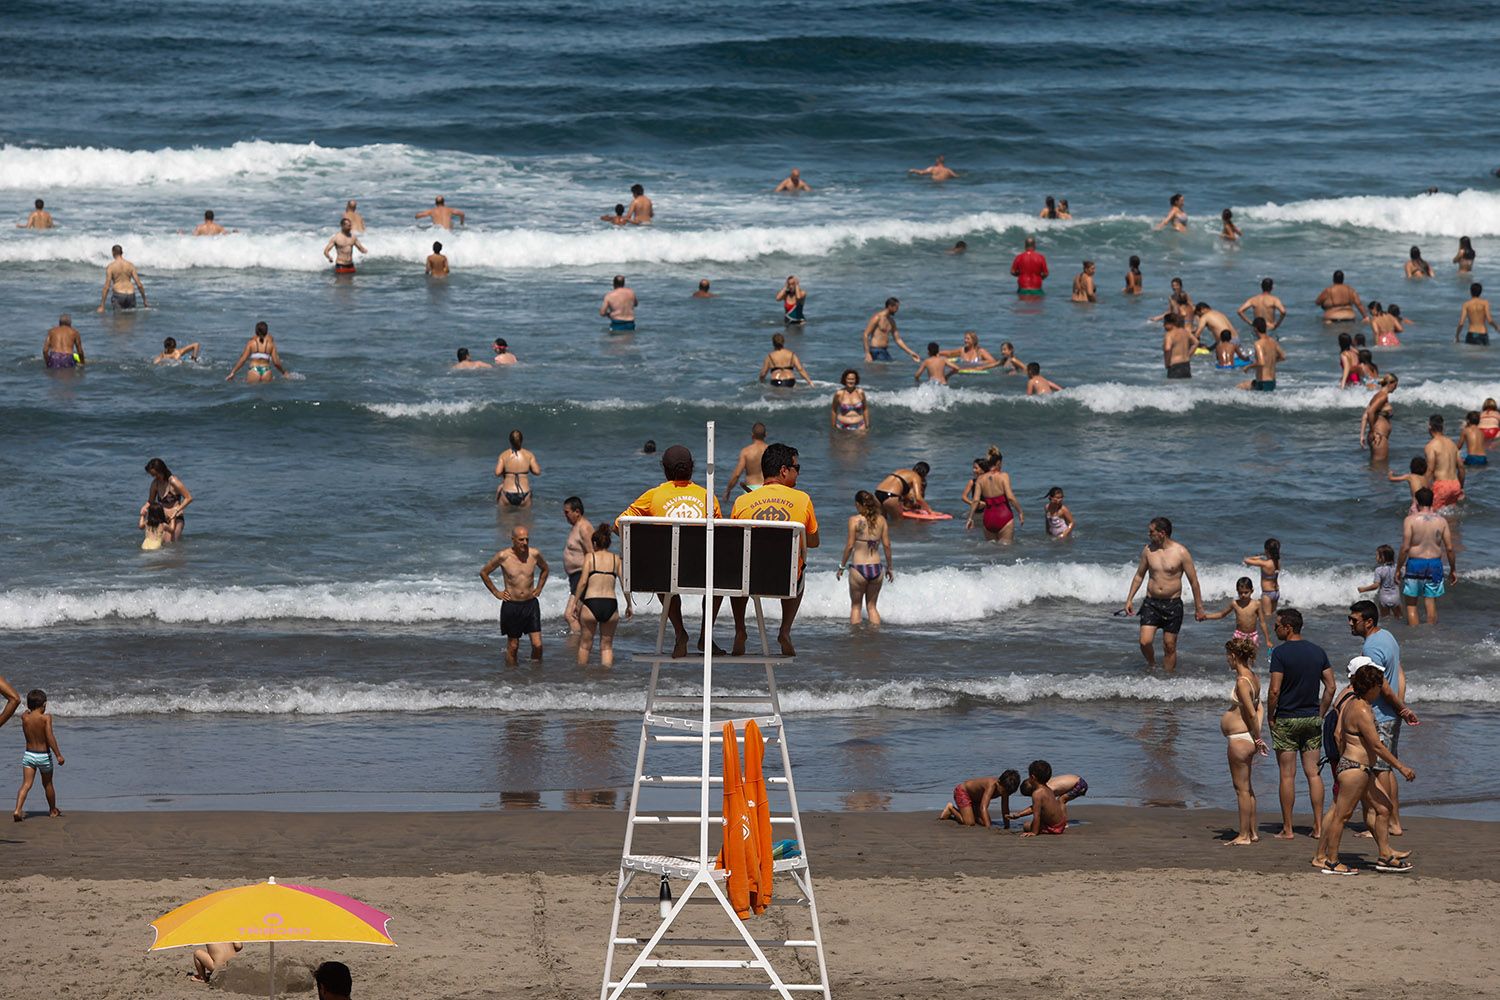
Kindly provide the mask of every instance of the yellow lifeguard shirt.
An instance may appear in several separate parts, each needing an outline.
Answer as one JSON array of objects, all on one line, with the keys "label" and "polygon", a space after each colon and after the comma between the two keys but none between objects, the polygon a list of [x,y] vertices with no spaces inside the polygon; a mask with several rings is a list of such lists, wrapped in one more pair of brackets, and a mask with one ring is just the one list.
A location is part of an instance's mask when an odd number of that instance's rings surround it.
[{"label": "yellow lifeguard shirt", "polygon": [[[641,495],[619,517],[644,516],[678,518],[701,518],[705,517],[706,495],[705,488],[690,481],[667,481]],[[713,508],[715,517],[722,517],[719,501],[715,497]]]},{"label": "yellow lifeguard shirt", "polygon": [[[801,523],[805,526],[807,535],[819,531],[812,500],[807,493],[778,483],[768,483],[751,492],[743,495],[737,499],[732,509],[731,518]],[[799,556],[799,571],[806,566],[806,535],[803,536]]]}]

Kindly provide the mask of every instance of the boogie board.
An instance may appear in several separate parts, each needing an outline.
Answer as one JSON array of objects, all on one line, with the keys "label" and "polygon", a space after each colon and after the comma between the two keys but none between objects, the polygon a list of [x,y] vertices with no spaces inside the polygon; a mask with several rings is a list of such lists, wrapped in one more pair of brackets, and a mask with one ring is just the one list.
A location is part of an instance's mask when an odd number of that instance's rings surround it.
[{"label": "boogie board", "polygon": [[950,375],[987,375],[997,370],[996,368],[956,368],[951,371]]},{"label": "boogie board", "polygon": [[902,513],[903,518],[922,521],[934,521],[951,520],[953,515],[937,512],[930,512],[914,510],[903,510]]}]

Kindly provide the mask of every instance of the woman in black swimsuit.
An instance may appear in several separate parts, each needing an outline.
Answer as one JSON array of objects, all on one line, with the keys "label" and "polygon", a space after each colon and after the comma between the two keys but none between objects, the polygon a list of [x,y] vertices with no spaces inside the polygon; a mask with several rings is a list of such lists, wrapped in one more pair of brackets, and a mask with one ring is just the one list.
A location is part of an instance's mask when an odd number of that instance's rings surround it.
[{"label": "woman in black swimsuit", "polygon": [[186,523],[182,513],[194,498],[180,480],[173,475],[162,459],[152,457],[145,466],[145,471],[152,476],[147,501],[140,509],[138,528],[145,530],[148,509],[154,504],[160,505],[167,520],[166,526],[162,533],[163,541],[180,540]]},{"label": "woman in black swimsuit", "polygon": [[917,462],[909,469],[899,469],[882,479],[872,494],[888,518],[899,518],[905,509],[932,511],[925,499],[925,492],[930,466],[925,462]]},{"label": "woman in black swimsuit", "polygon": [[[575,594],[580,604],[581,633],[578,646],[577,661],[580,666],[587,666],[596,628],[599,635],[601,665],[605,667],[613,666],[613,638],[620,619],[615,593],[623,563],[618,556],[608,551],[613,527],[607,523],[601,523],[591,535],[592,550],[586,557]],[[626,618],[634,616],[630,594],[625,592]]]}]

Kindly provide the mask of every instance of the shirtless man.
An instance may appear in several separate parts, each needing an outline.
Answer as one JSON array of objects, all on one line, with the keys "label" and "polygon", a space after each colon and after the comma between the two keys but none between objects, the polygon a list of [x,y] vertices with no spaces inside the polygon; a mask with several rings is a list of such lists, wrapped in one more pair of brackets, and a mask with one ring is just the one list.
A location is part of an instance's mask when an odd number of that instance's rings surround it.
[{"label": "shirtless man", "polygon": [[1266,320],[1258,315],[1251,324],[1256,334],[1254,347],[1255,355],[1255,378],[1239,384],[1238,389],[1256,391],[1274,391],[1276,387],[1276,365],[1287,357],[1279,342],[1268,333]]},{"label": "shirtless man", "polygon": [[654,218],[654,206],[651,200],[645,194],[643,185],[637,183],[631,187],[632,199],[628,207],[625,218],[627,223],[633,225],[650,225]]},{"label": "shirtless man", "polygon": [[1026,365],[1027,380],[1026,389],[1026,396],[1051,394],[1062,390],[1062,386],[1052,381],[1041,374],[1041,367],[1039,363],[1033,362]]},{"label": "shirtless man", "polygon": [[[1199,343],[1212,349],[1221,338],[1221,334],[1227,330],[1231,333],[1231,340],[1237,340],[1237,331],[1229,317],[1220,311],[1214,309],[1206,302],[1198,301],[1193,309],[1196,320],[1196,325],[1193,331],[1193,336]],[[1210,335],[1206,343],[1203,336],[1206,330]]]},{"label": "shirtless man", "polygon": [[764,479],[761,468],[761,457],[767,446],[767,429],[763,423],[757,421],[751,428],[752,442],[740,450],[738,458],[724,492],[724,500],[729,503],[735,485],[743,474],[744,478],[743,488],[747,492],[751,492],[763,485]]},{"label": "shirtless man", "polygon": [[774,190],[774,193],[794,193],[811,192],[811,187],[801,177],[799,169],[794,167],[790,172],[789,176],[781,181]]},{"label": "shirtless man", "polygon": [[452,370],[488,369],[492,367],[490,363],[477,360],[471,360],[469,348],[461,347],[456,350],[457,363],[452,366]]},{"label": "shirtless man", "polygon": [[1461,309],[1460,319],[1455,332],[1455,342],[1459,340],[1459,335],[1467,330],[1464,342],[1471,345],[1489,346],[1489,328],[1493,328],[1500,334],[1500,328],[1493,319],[1488,301],[1481,297],[1483,289],[1481,283],[1473,283],[1470,287],[1471,299],[1464,303]]},{"label": "shirtless man", "polygon": [[16,224],[16,228],[40,230],[54,228],[54,223],[51,215],[44,207],[44,200],[39,198],[34,201],[34,210],[30,212],[25,222]]},{"label": "shirtless man", "polygon": [[564,616],[571,632],[576,633],[582,629],[578,601],[576,595],[586,559],[592,549],[591,536],[595,527],[584,515],[584,507],[580,498],[572,495],[563,502],[563,512],[570,529],[564,548],[563,562],[569,585],[569,597]]},{"label": "shirtless man", "polygon": [[1265,320],[1270,331],[1276,330],[1286,317],[1286,311],[1282,300],[1271,292],[1275,282],[1269,277],[1261,280],[1261,292],[1249,298],[1237,311],[1237,315],[1248,324],[1252,322],[1251,317],[1246,315],[1247,311],[1252,311],[1254,316]]},{"label": "shirtless man", "polygon": [[346,207],[341,217],[342,220],[346,220],[350,223],[352,234],[359,235],[365,234],[366,226],[361,214],[357,210],[357,202],[352,199],[346,202]]},{"label": "shirtless man", "polygon": [[518,428],[509,433],[509,450],[498,457],[494,475],[502,480],[497,489],[495,500],[498,506],[502,501],[512,508],[523,508],[531,506],[532,496],[528,476],[541,475],[536,457],[530,450],[523,447],[523,434]]},{"label": "shirtless man", "polygon": [[701,279],[696,290],[691,297],[697,299],[707,299],[717,297],[717,293],[710,292],[711,284],[710,279]]},{"label": "shirtless man", "polygon": [[908,171],[909,175],[926,176],[939,182],[958,177],[959,173],[946,166],[944,156],[938,154],[933,165],[925,168],[913,168]]},{"label": "shirtless man", "polygon": [[214,212],[210,210],[206,210],[203,217],[203,221],[194,228],[192,235],[197,236],[213,236],[222,235],[228,232],[224,227],[216,222]]},{"label": "shirtless man", "polygon": [[465,213],[460,210],[450,208],[446,205],[444,196],[436,196],[433,208],[415,214],[415,219],[429,218],[433,224],[449,230],[453,230],[452,219],[457,218],[460,225],[465,225]]},{"label": "shirtless man", "polygon": [[496,367],[516,365],[518,360],[508,346],[508,342],[503,338],[496,338],[493,344],[494,355],[492,362]]},{"label": "shirtless man", "polygon": [[432,253],[425,259],[425,274],[432,277],[447,277],[450,272],[448,259],[442,252],[442,242],[433,242],[432,247]]},{"label": "shirtless man", "polygon": [[1186,547],[1171,539],[1172,525],[1168,518],[1156,517],[1148,525],[1149,543],[1143,550],[1122,611],[1126,617],[1134,614],[1133,603],[1135,595],[1148,575],[1147,596],[1142,602],[1140,613],[1139,646],[1148,667],[1155,667],[1154,639],[1158,628],[1163,632],[1163,666],[1167,672],[1175,672],[1177,639],[1183,619],[1182,580],[1185,574],[1192,591],[1196,621],[1206,620],[1200,587],[1192,557]]},{"label": "shirtless man", "polygon": [[1444,419],[1439,413],[1429,417],[1429,431],[1430,439],[1424,447],[1424,453],[1433,482],[1434,509],[1441,510],[1452,507],[1465,498],[1463,488],[1463,470],[1458,446],[1444,434]]},{"label": "shirtless man", "polygon": [[1071,300],[1075,302],[1096,302],[1097,298],[1094,277],[1096,270],[1095,262],[1085,259],[1082,271],[1076,276],[1073,282]]},{"label": "shirtless man", "polygon": [[[354,274],[353,250],[357,249],[362,255],[368,252],[354,234],[352,219],[347,214],[340,222],[340,231],[332,236],[323,249],[324,258],[334,263],[334,274]],[[337,253],[336,261],[330,254],[336,247]]]},{"label": "shirtless man", "polygon": [[135,266],[123,257],[122,247],[117,244],[111,248],[112,262],[107,266],[100,304],[96,312],[103,314],[107,301],[117,309],[134,309],[136,305],[136,291],[139,291],[141,308],[148,308],[146,294]]},{"label": "shirtless man", "polygon": [[898,331],[895,318],[900,306],[899,298],[891,297],[886,300],[883,309],[873,314],[862,333],[865,361],[892,361],[889,345],[892,340],[916,362],[922,359],[903,342]]},{"label": "shirtless man", "polygon": [[1427,624],[1436,624],[1438,620],[1436,599],[1444,594],[1443,556],[1446,551],[1448,566],[1447,585],[1456,584],[1456,561],[1448,520],[1432,511],[1433,495],[1431,489],[1421,488],[1415,494],[1416,511],[1405,518],[1401,546],[1396,559],[1399,577],[1403,580],[1403,592],[1407,622],[1412,628],[1418,625],[1417,600],[1424,600]]},{"label": "shirtless man", "polygon": [[1182,379],[1191,378],[1191,358],[1198,342],[1186,328],[1180,315],[1174,312],[1169,312],[1161,318],[1164,326],[1163,345],[1164,362],[1167,379]]},{"label": "shirtless man", "polygon": [[61,314],[57,325],[49,329],[44,339],[43,356],[45,367],[49,369],[69,369],[85,362],[85,356],[80,334],[71,324],[70,314]]},{"label": "shirtless man", "polygon": [[635,322],[634,311],[638,303],[637,295],[627,286],[623,275],[615,275],[612,282],[612,290],[604,297],[598,315],[609,318],[611,332],[635,331]]},{"label": "shirtless man", "polygon": [[[532,661],[541,660],[543,651],[540,608],[537,598],[544,587],[549,573],[547,562],[540,552],[529,547],[529,528],[518,525],[511,530],[512,546],[495,554],[480,571],[480,576],[488,590],[501,602],[500,627],[507,640],[506,664],[517,667],[520,635],[529,636]],[[503,590],[496,587],[490,575],[498,568],[502,570],[505,586]]]},{"label": "shirtless man", "polygon": [[1344,272],[1338,270],[1333,273],[1331,284],[1319,293],[1314,304],[1324,310],[1323,321],[1329,323],[1354,320],[1357,311],[1360,318],[1365,319],[1368,315],[1356,291],[1344,283]]},{"label": "shirtless man", "polygon": [[1465,425],[1462,429],[1460,435],[1464,452],[1463,463],[1464,467],[1479,466],[1486,466],[1488,462],[1487,450],[1488,446],[1485,430],[1481,425],[1482,412],[1477,410],[1466,413]]},{"label": "shirtless man", "polygon": [[619,226],[628,225],[625,213],[626,209],[624,203],[616,203],[613,214],[606,214],[599,217],[599,221],[604,221],[612,225]]},{"label": "shirtless man", "polygon": [[929,380],[935,384],[947,386],[947,368],[955,367],[952,358],[943,355],[937,342],[929,342],[927,346],[928,357],[920,362],[917,370],[914,375],[914,381],[919,385],[925,374]]},{"label": "shirtless man", "polygon": [[1377,871],[1408,872],[1412,865],[1392,851],[1388,838],[1392,801],[1375,779],[1373,764],[1379,759],[1399,771],[1408,782],[1415,779],[1415,772],[1400,761],[1381,741],[1371,706],[1387,687],[1379,667],[1367,657],[1361,656],[1351,661],[1350,690],[1353,697],[1341,696],[1334,705],[1337,748],[1329,748],[1328,756],[1333,757],[1338,793],[1324,819],[1323,832],[1313,863],[1328,874],[1354,875],[1356,870],[1339,862],[1338,857],[1345,826],[1362,800],[1370,807],[1370,827],[1379,851]]}]

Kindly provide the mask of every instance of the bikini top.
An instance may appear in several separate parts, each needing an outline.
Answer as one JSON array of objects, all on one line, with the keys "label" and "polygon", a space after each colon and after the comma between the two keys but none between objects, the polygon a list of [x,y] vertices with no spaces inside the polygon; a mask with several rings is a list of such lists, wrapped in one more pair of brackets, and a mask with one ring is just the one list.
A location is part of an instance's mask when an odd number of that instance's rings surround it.
[{"label": "bikini top", "polygon": [[865,409],[865,403],[864,398],[861,394],[857,403],[853,403],[839,402],[838,407],[840,414],[863,413]]},{"label": "bikini top", "polygon": [[612,558],[612,564],[615,568],[608,570],[601,570],[597,568],[597,558],[598,552],[590,553],[590,558],[591,566],[584,579],[585,588],[593,575],[600,574],[618,577],[618,561]]}]

